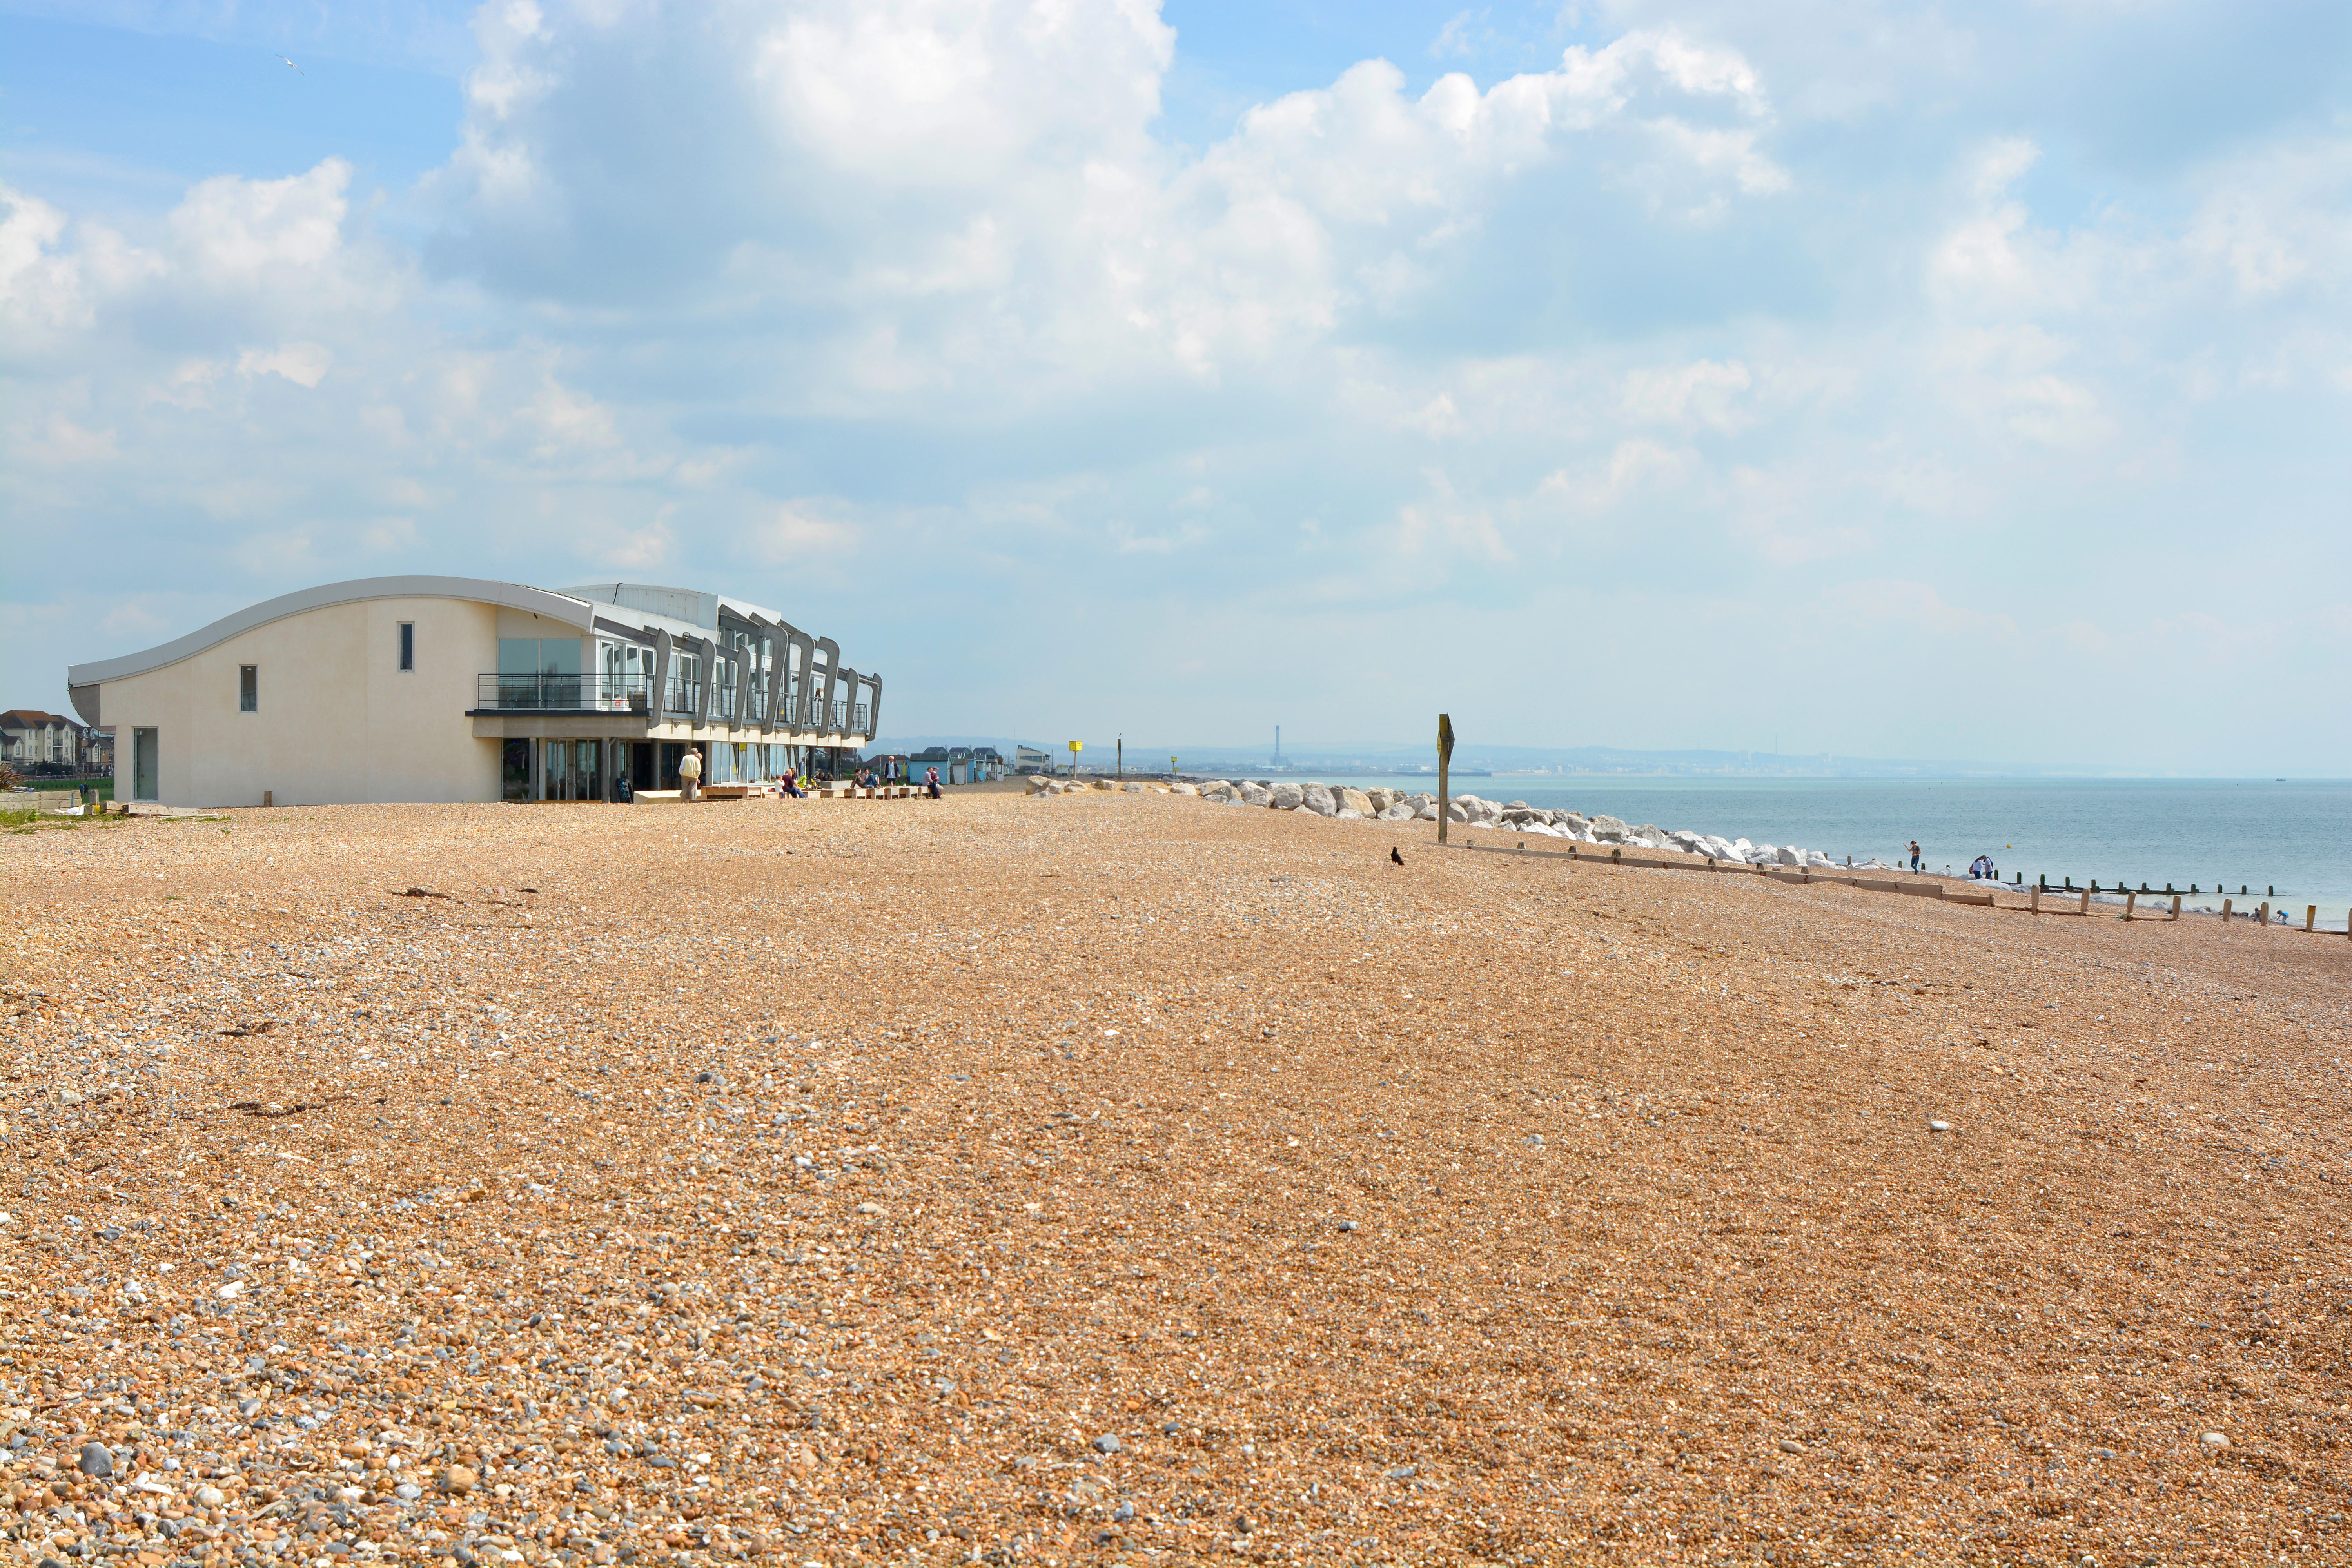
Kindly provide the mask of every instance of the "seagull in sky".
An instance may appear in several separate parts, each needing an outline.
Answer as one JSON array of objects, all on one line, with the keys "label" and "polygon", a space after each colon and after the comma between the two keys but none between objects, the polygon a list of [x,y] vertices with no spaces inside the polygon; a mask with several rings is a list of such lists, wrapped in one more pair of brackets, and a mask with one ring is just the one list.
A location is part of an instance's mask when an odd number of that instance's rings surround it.
[{"label": "seagull in sky", "polygon": [[305,74],[296,63],[289,58],[280,55],[275,57],[289,68],[293,69],[299,74]]}]

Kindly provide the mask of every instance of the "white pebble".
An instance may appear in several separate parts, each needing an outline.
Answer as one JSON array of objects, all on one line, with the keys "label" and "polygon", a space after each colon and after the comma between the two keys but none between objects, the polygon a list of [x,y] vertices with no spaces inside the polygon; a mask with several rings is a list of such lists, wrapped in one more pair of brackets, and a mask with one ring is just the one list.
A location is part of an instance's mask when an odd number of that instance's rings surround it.
[{"label": "white pebble", "polygon": [[2201,1435],[2200,1441],[2201,1445],[2208,1449],[2218,1450],[2227,1449],[2231,1445],[2227,1435],[2218,1431],[2209,1431]]},{"label": "white pebble", "polygon": [[1950,1131],[1950,1125],[1948,1121],[1939,1120],[1931,1120],[1928,1123],[1929,1130],[1933,1132],[1945,1132]]}]

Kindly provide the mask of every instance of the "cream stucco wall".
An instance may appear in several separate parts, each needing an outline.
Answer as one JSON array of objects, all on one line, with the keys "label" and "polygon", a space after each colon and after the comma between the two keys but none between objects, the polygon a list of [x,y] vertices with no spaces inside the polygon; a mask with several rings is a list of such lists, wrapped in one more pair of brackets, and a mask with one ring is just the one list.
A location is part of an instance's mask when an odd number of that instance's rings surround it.
[{"label": "cream stucco wall", "polygon": [[[136,729],[156,728],[161,802],[187,806],[257,806],[268,790],[277,805],[497,800],[500,796],[499,742],[476,737],[466,712],[476,705],[477,676],[496,670],[501,612],[497,605],[449,597],[374,598],[307,610],[257,626],[163,668],[102,683],[102,721],[116,734],[120,791],[130,796]],[[257,666],[257,712],[239,711],[239,670]],[[415,623],[415,669],[398,668],[398,624]]]}]

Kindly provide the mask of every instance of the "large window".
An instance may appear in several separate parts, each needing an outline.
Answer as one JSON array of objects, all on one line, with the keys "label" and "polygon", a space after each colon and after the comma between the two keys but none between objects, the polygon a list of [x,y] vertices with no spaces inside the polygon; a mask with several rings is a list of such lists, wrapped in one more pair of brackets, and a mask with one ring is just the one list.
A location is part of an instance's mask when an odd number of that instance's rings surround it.
[{"label": "large window", "polygon": [[257,712],[257,667],[251,665],[240,666],[239,689],[239,711],[244,712]]},{"label": "large window", "polygon": [[576,709],[583,706],[581,641],[577,638],[499,638],[499,670],[501,707],[514,708]]}]

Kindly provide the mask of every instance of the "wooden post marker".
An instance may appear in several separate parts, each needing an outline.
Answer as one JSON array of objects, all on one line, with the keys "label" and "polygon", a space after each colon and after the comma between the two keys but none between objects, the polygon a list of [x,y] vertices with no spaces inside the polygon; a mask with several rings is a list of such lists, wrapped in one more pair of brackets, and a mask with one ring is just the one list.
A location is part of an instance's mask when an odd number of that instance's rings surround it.
[{"label": "wooden post marker", "polygon": [[2170,917],[2172,921],[2176,921],[2180,918],[2182,903],[2181,895],[2176,893],[2172,897],[2171,903]]},{"label": "wooden post marker", "polygon": [[2084,917],[2087,917],[2091,897],[2090,889],[2086,889],[2082,890],[2080,897],[2078,913]]},{"label": "wooden post marker", "polygon": [[2030,913],[2038,916],[2042,888],[2038,883],[2030,889]]},{"label": "wooden post marker", "polygon": [[1439,781],[1438,800],[1438,843],[1447,843],[1450,799],[1448,783],[1448,771],[1454,738],[1449,714],[1441,713],[1438,722],[1437,743]]},{"label": "wooden post marker", "polygon": [[2258,917],[2259,921],[2266,927],[2270,911],[2270,903],[2266,900],[2260,906]]},{"label": "wooden post marker", "polygon": [[2316,905],[2307,906],[2305,930],[2307,932],[2315,931],[2315,928]]},{"label": "wooden post marker", "polygon": [[2221,909],[2221,919],[2225,924],[2231,917],[2232,907],[2232,900],[2225,897]]},{"label": "wooden post marker", "polygon": [[2137,891],[2133,890],[2126,893],[2126,908],[2122,917],[2126,922],[2135,920]]}]

